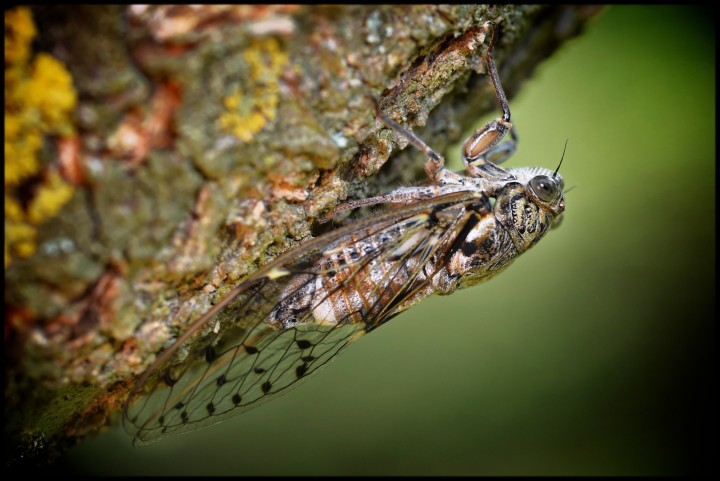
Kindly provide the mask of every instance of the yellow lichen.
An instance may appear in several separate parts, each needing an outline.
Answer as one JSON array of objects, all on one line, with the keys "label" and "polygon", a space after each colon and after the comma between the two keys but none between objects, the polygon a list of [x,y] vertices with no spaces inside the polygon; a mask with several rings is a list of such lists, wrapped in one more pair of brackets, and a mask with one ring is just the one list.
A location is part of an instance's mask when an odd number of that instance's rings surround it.
[{"label": "yellow lichen", "polygon": [[48,218],[55,216],[62,206],[68,202],[72,196],[73,192],[73,188],[67,183],[55,172],[51,172],[45,182],[40,185],[36,194],[31,201],[28,207],[27,214],[28,220],[33,224],[38,224]]},{"label": "yellow lichen", "polygon": [[69,117],[76,106],[77,98],[72,82],[72,77],[65,67],[57,60],[48,54],[40,53],[35,58],[31,75],[28,80],[23,86],[25,91],[28,109],[36,109],[46,127],[48,132],[67,135],[72,133],[72,124]]},{"label": "yellow lichen", "polygon": [[33,22],[31,13],[29,9],[24,7],[20,7],[5,12],[5,60],[6,64],[17,64],[26,62],[30,55],[30,45],[37,33]]},{"label": "yellow lichen", "polygon": [[[38,155],[48,135],[72,135],[74,131],[72,115],[77,103],[77,96],[70,74],[61,62],[44,52],[32,57],[31,42],[37,34],[30,9],[26,7],[18,7],[5,12],[5,109],[4,113],[5,129],[4,153],[5,157],[4,178],[5,196],[5,266],[8,266],[13,256],[27,257],[35,253],[37,228],[40,223],[53,216],[68,202],[73,192],[72,186],[64,182],[52,166],[45,166]],[[17,199],[18,188],[31,181],[33,197],[25,200],[24,207]]]},{"label": "yellow lichen", "polygon": [[264,128],[267,122],[276,119],[279,97],[279,77],[288,59],[287,54],[283,51],[279,42],[273,37],[254,39],[251,43],[243,52],[243,58],[247,65],[249,72],[248,80],[250,85],[244,88],[238,86],[235,91],[222,101],[226,111],[218,118],[221,129],[232,133],[242,141],[249,142],[258,132]]}]

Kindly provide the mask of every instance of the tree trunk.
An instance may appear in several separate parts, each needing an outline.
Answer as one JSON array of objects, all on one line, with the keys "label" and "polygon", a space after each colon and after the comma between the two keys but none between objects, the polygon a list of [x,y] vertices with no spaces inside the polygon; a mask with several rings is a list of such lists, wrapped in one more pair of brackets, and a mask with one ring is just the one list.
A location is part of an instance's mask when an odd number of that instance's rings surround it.
[{"label": "tree trunk", "polygon": [[[487,46],[476,42],[483,22],[494,19],[501,27],[495,55],[506,93],[511,99],[539,62],[579,31],[596,7],[473,6],[197,6],[71,7],[56,6],[31,9],[37,32],[34,54],[49,53],[69,70],[75,97],[68,125],[40,131],[43,140],[36,157],[38,167],[10,184],[8,173],[24,167],[6,158],[6,409],[6,458],[10,464],[36,464],[109,423],[110,415],[119,412],[136,379],[187,324],[243,277],[279,254],[329,226],[317,223],[343,201],[389,191],[392,186],[424,179],[422,156],[408,149],[398,153],[397,137],[377,119],[368,95],[375,96],[386,114],[413,129],[440,153],[482,115],[498,108],[480,56]],[[6,111],[21,112],[22,95],[9,107],[11,83],[8,79],[8,31],[16,27],[6,10]],[[67,200],[44,201],[51,182],[62,183]],[[31,234],[18,241],[15,219]],[[9,197],[21,207],[10,215]],[[6,156],[12,140],[6,126]],[[30,214],[45,207],[46,216]]]}]

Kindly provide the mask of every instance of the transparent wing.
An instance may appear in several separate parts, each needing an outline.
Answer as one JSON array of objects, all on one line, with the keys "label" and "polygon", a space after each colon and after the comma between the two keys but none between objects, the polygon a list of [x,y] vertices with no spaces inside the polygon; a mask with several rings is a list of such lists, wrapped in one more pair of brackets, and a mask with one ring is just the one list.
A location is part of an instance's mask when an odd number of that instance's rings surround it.
[{"label": "transparent wing", "polygon": [[428,264],[448,249],[462,222],[467,203],[478,202],[471,193],[457,193],[397,209],[358,222],[315,239],[284,254],[251,276],[230,292],[213,308],[195,321],[173,346],[161,354],[140,380],[128,399],[124,414],[124,428],[134,435],[136,445],[153,442],[167,435],[189,431],[218,422],[264,402],[294,386],[318,370],[361,335],[383,323],[399,311],[402,303],[428,283]]},{"label": "transparent wing", "polygon": [[266,401],[314,372],[330,360],[362,331],[363,326],[356,324],[335,325],[309,324],[287,329],[277,329],[253,318],[254,323],[246,327],[239,324],[229,328],[215,341],[198,341],[198,346],[186,359],[157,372],[154,379],[146,381],[146,389],[150,389],[149,395],[140,399],[128,412],[126,420],[131,422],[131,428],[137,443],[152,442],[168,434],[190,431],[222,420]]}]

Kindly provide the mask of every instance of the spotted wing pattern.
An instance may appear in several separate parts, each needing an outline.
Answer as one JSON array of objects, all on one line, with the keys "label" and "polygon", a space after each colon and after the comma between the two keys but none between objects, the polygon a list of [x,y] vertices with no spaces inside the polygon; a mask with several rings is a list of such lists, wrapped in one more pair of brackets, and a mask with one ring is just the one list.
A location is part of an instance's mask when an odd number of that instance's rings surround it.
[{"label": "spotted wing pattern", "polygon": [[189,431],[218,422],[270,399],[317,371],[353,341],[409,306],[402,303],[426,287],[439,258],[446,254],[467,216],[468,206],[479,203],[477,194],[460,192],[413,204],[397,207],[329,233],[287,252],[252,275],[230,292],[210,311],[196,320],[171,348],[162,353],[141,379],[126,404],[123,424],[134,435],[136,445],[153,442],[167,435]]}]

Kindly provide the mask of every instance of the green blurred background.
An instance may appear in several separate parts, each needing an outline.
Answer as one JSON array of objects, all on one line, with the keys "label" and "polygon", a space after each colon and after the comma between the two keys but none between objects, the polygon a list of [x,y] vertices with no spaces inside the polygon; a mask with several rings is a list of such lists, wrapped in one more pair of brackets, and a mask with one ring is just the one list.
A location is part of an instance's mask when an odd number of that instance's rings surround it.
[{"label": "green blurred background", "polygon": [[715,28],[713,11],[689,7],[609,7],[585,31],[544,64],[510,104],[522,143],[509,165],[556,166],[566,138],[570,139],[562,172],[570,191],[564,223],[496,280],[451,296],[427,300],[352,347],[320,375],[273,402],[211,428],[141,448],[131,448],[131,438],[117,427],[72,449],[56,467],[80,473],[129,474],[477,474],[493,475],[566,474],[685,474],[708,469],[716,448],[706,442],[715,425],[714,329],[715,253]]}]

